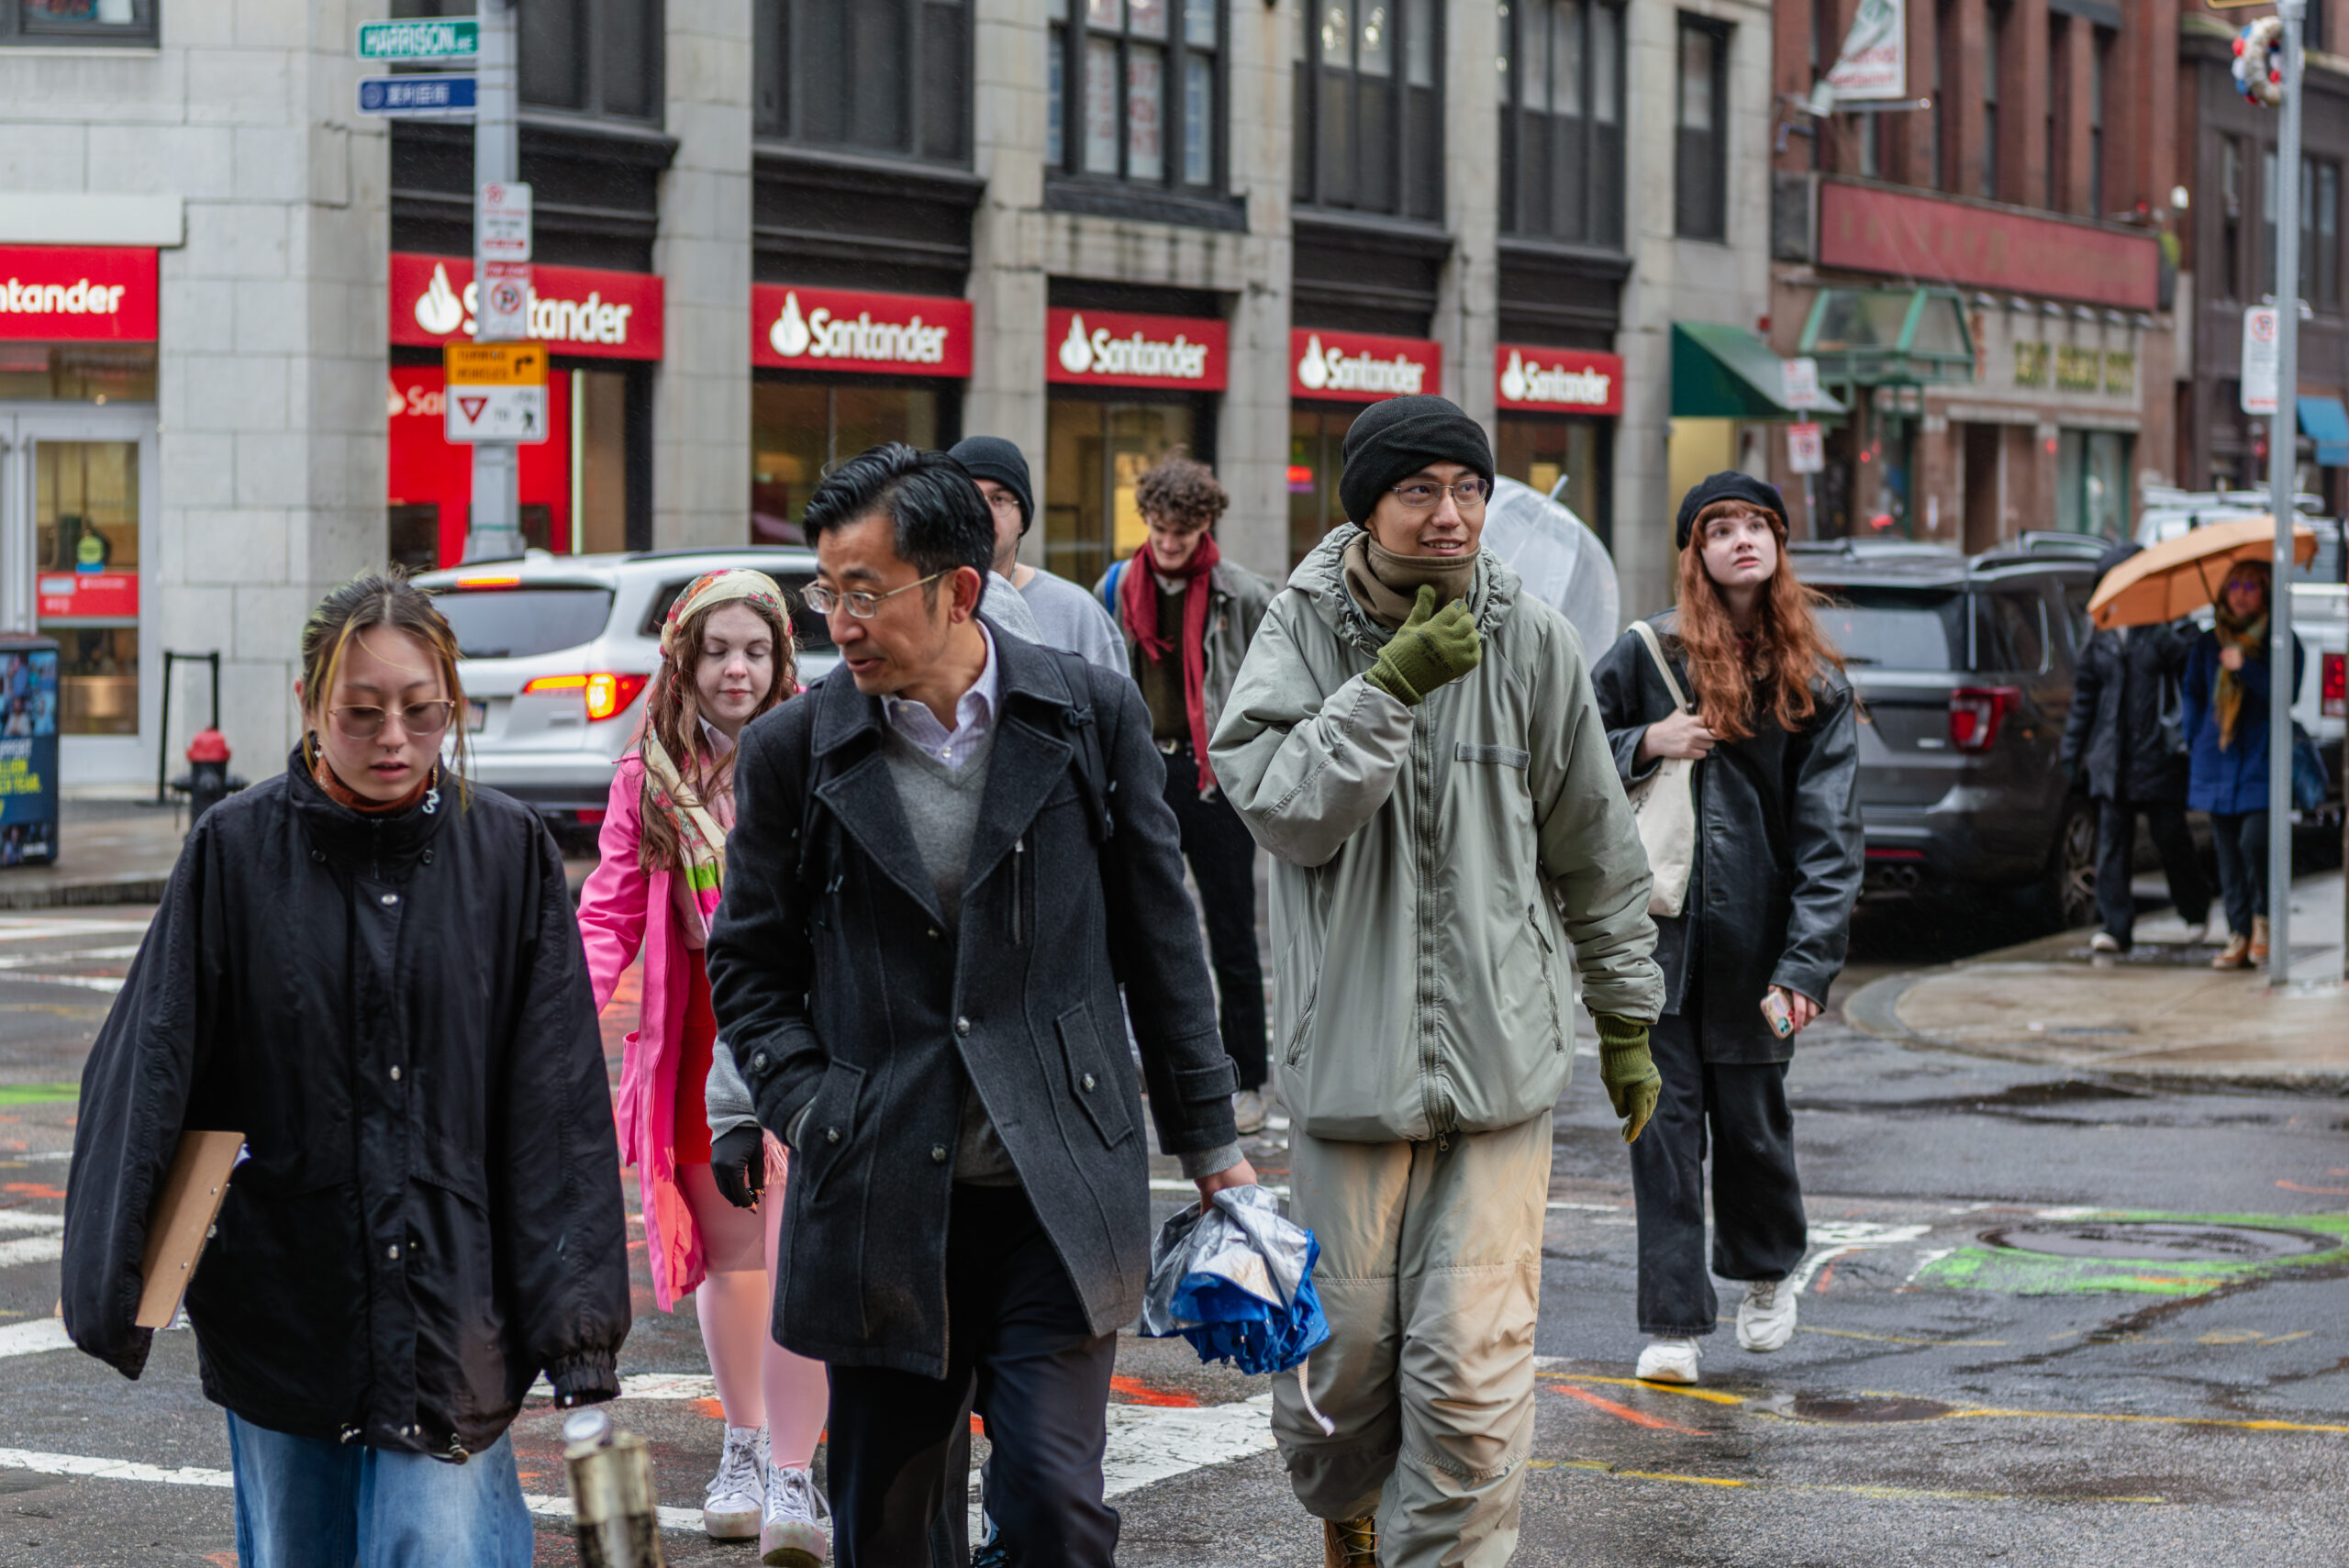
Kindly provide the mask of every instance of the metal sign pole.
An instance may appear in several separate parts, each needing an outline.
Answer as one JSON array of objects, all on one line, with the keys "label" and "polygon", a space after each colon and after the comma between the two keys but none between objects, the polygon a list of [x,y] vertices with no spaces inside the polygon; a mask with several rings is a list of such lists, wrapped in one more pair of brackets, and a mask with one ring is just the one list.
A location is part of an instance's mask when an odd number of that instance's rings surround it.
[{"label": "metal sign pole", "polygon": [[2270,498],[2276,530],[2270,611],[2267,888],[2270,945],[2266,977],[2271,987],[2285,986],[2290,976],[2291,760],[2294,641],[2291,628],[2294,506],[2297,473],[2297,359],[2299,305],[2300,154],[2302,137],[2302,27],[2306,0],[2279,0],[2277,12],[2283,23],[2285,72],[2277,167],[2277,247],[2275,295],[2278,318],[2277,408],[2270,423]]},{"label": "metal sign pole", "polygon": [[[517,118],[517,0],[480,0],[474,157],[475,191],[474,276],[476,338],[482,341],[507,335],[494,327],[488,306],[490,270],[478,208],[481,186],[513,183],[519,177]],[[464,558],[467,562],[518,556],[523,549],[519,529],[518,447],[511,441],[480,440],[473,444],[473,500]]]}]

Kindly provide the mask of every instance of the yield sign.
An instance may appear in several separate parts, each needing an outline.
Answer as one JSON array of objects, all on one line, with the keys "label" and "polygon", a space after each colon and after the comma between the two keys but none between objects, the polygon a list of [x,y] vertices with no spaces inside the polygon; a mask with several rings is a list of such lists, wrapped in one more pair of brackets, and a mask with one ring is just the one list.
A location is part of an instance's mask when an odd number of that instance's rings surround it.
[{"label": "yield sign", "polygon": [[486,406],[488,399],[485,395],[481,397],[462,397],[457,400],[468,421],[478,421],[483,408]]}]

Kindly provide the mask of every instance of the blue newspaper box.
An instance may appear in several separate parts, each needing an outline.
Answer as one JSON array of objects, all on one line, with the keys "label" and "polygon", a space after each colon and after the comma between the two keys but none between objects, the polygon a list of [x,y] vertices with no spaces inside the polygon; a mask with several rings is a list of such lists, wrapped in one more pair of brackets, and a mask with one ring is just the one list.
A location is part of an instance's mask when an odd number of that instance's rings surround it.
[{"label": "blue newspaper box", "polygon": [[56,639],[41,636],[0,635],[0,866],[54,862],[58,851],[59,781],[59,653]]}]

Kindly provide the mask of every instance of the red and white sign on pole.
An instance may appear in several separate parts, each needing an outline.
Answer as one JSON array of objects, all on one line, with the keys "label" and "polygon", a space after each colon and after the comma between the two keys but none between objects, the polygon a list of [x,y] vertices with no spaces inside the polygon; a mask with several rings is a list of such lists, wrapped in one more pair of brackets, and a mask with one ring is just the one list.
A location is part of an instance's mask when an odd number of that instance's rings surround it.
[{"label": "red and white sign on pole", "polygon": [[529,337],[532,244],[532,192],[529,183],[491,183],[479,187],[476,215],[476,248],[481,262],[483,286],[476,312],[476,338],[484,341],[520,339]]},{"label": "red and white sign on pole", "polygon": [[[527,339],[546,342],[554,352],[581,357],[650,360],[662,358],[663,284],[659,275],[551,265],[533,269],[527,288]],[[433,347],[474,337],[480,301],[470,260],[396,251],[390,256],[390,341],[395,344]]]},{"label": "red and white sign on pole", "polygon": [[816,286],[753,284],[751,360],[755,366],[830,372],[961,378],[971,374],[973,350],[973,306],[961,298],[857,291]]},{"label": "red and white sign on pole", "polygon": [[1495,348],[1496,402],[1504,409],[1594,415],[1620,415],[1623,406],[1621,357],[1609,352],[1505,343]]},{"label": "red and white sign on pole", "polygon": [[1823,443],[1822,428],[1815,422],[1798,422],[1787,426],[1788,466],[1792,473],[1802,475],[1815,474],[1823,471]]},{"label": "red and white sign on pole", "polygon": [[1221,319],[1171,317],[1102,310],[1054,308],[1047,310],[1047,383],[1219,392],[1227,385],[1228,326]]},{"label": "red and white sign on pole", "polygon": [[1395,396],[1441,393],[1441,346],[1434,341],[1328,329],[1292,328],[1290,349],[1292,397],[1366,404]]},{"label": "red and white sign on pole", "polygon": [[1782,361],[1783,401],[1787,408],[1806,412],[1818,409],[1821,403],[1816,360],[1809,357],[1795,357]]},{"label": "red and white sign on pole", "polygon": [[2273,417],[2278,410],[2279,312],[2276,307],[2255,306],[2243,309],[2239,381],[2241,410],[2246,414]]}]

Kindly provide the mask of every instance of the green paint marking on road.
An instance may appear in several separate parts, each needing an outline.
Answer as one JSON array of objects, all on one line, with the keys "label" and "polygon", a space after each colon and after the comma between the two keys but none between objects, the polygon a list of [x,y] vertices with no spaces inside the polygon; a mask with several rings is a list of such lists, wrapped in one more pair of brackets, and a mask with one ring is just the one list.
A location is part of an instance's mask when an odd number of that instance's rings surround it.
[{"label": "green paint marking on road", "polygon": [[2065,1256],[1982,1244],[1964,1246],[1922,1268],[1914,1284],[1932,1287],[1985,1290],[2019,1296],[2114,1293],[2191,1298],[2226,1284],[2307,1269],[2349,1267],[2349,1215],[2191,1214],[2114,1210],[2088,1217],[2090,1222],[2245,1227],[2323,1238],[2329,1243],[2293,1256],[2222,1260]]},{"label": "green paint marking on road", "polygon": [[71,1102],[78,1099],[78,1084],[0,1084],[0,1106],[17,1106]]}]

